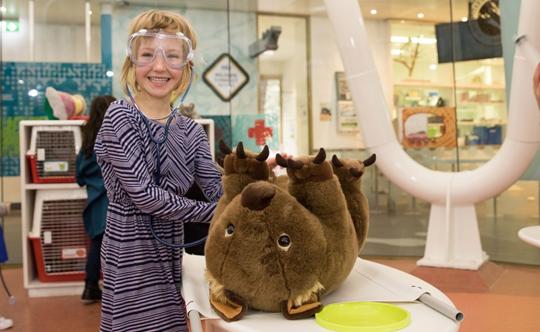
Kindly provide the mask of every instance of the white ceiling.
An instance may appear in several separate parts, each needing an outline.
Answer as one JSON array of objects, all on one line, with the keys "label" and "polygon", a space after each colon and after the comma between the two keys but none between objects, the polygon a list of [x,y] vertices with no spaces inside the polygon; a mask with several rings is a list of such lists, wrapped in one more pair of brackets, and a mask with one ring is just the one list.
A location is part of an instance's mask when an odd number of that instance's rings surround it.
[{"label": "white ceiling", "polygon": [[[236,11],[263,12],[279,14],[307,15],[326,16],[324,0],[196,0],[90,0],[92,14],[92,22],[98,25],[101,2],[109,2],[116,6],[143,5],[155,7],[168,7],[193,8],[219,10],[226,10],[229,2],[229,8]],[[443,22],[450,21],[450,9],[449,0],[359,0],[364,16],[374,19],[393,19],[418,20],[417,13],[421,12],[425,15],[422,21],[435,22]],[[36,0],[35,5],[36,22],[71,24],[84,24],[85,0]],[[2,0],[2,4],[8,9],[3,17],[10,18],[26,14],[28,10],[28,0]],[[453,14],[455,22],[467,14],[467,0],[453,0]],[[372,8],[378,11],[376,16],[369,13]]]},{"label": "white ceiling", "polygon": [[[358,0],[364,16],[374,19],[395,19],[418,20],[417,13],[422,12],[425,16],[423,20],[431,22],[445,22],[450,21],[450,0]],[[258,11],[308,15],[326,15],[326,10],[324,0],[280,0],[262,1],[258,0]],[[467,14],[467,6],[468,0],[454,0],[453,5],[454,9],[452,14],[458,19]],[[376,9],[378,14],[374,15],[369,14],[371,9]],[[334,1],[342,1],[340,0],[331,0]]]}]

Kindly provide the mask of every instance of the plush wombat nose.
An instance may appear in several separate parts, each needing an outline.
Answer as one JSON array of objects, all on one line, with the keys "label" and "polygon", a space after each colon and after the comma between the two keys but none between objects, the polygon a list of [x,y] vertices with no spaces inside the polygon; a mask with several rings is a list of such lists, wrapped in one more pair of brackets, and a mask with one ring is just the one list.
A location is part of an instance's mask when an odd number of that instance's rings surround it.
[{"label": "plush wombat nose", "polygon": [[241,205],[251,210],[262,210],[267,207],[270,203],[275,194],[275,187],[267,182],[262,181],[258,182],[252,183],[245,187],[241,195]]}]

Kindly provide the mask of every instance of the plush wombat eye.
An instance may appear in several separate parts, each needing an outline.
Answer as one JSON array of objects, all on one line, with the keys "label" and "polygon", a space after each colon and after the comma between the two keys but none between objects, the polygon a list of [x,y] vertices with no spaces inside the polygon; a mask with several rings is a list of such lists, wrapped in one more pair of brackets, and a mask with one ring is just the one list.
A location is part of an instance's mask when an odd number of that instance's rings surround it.
[{"label": "plush wombat eye", "polygon": [[286,251],[290,248],[291,244],[290,236],[284,233],[285,234],[281,234],[277,241],[278,245],[282,250]]},{"label": "plush wombat eye", "polygon": [[236,227],[232,224],[228,224],[228,225],[225,230],[225,237],[229,237],[233,235],[235,228]]}]

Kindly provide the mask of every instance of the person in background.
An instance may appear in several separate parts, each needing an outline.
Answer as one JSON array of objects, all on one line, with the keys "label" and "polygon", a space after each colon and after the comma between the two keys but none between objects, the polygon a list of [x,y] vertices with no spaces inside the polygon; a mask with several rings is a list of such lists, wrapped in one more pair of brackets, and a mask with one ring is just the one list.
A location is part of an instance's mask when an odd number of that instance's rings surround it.
[{"label": "person in background", "polygon": [[[8,260],[7,250],[5,244],[5,238],[4,240],[2,225],[0,225],[0,265]],[[5,330],[11,328],[13,325],[13,320],[0,315],[0,330]],[[9,214],[11,203],[0,203],[0,218],[2,218]],[[8,294],[9,296],[9,291]]]},{"label": "person in background", "polygon": [[534,91],[538,106],[538,107],[540,111],[540,63],[538,63],[536,68],[533,80],[533,85]]},{"label": "person in background", "polygon": [[91,240],[85,269],[86,273],[85,286],[81,298],[82,302],[88,304],[100,301],[102,293],[99,284],[101,270],[100,257],[101,245],[105,227],[108,201],[101,171],[96,159],[94,151],[94,146],[97,134],[100,128],[106,111],[110,104],[117,99],[112,96],[107,95],[95,97],[92,101],[89,118],[82,130],[82,145],[76,161],[76,177],[77,183],[81,186],[86,186],[87,196],[87,204],[83,213],[83,217],[85,229]]},{"label": "person in background", "polygon": [[[100,331],[188,331],[185,303],[181,293],[182,263],[182,250],[170,246],[184,241],[184,223],[191,222],[209,223],[222,193],[221,177],[212,159],[208,139],[202,126],[181,114],[172,105],[180,95],[182,101],[191,83],[193,68],[193,51],[196,47],[196,38],[189,22],[178,13],[162,10],[148,10],[136,16],[131,23],[128,38],[128,51],[120,76],[122,85],[130,100],[115,101],[108,109],[97,137],[95,147],[98,162],[103,173],[109,204],[102,250],[102,264],[104,276]],[[195,183],[199,187],[207,200],[199,201],[186,198],[185,194]]]}]

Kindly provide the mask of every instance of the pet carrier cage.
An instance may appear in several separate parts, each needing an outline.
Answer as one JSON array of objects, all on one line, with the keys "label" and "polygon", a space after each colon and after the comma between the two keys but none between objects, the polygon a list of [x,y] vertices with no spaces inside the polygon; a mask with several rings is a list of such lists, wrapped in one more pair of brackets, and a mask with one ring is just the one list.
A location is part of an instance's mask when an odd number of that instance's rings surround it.
[{"label": "pet carrier cage", "polygon": [[80,126],[76,125],[67,125],[65,126],[36,126],[32,128],[31,136],[30,149],[26,154],[29,165],[32,181],[35,183],[58,183],[75,182],[76,162],[76,157],[81,145],[81,133]]},{"label": "pet carrier cage", "polygon": [[86,189],[41,190],[36,191],[35,205],[32,230],[29,235],[33,250],[37,271],[38,279],[42,282],[67,281],[79,281],[84,280],[87,251],[90,241],[85,231],[82,216],[86,203]]}]

